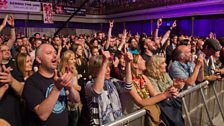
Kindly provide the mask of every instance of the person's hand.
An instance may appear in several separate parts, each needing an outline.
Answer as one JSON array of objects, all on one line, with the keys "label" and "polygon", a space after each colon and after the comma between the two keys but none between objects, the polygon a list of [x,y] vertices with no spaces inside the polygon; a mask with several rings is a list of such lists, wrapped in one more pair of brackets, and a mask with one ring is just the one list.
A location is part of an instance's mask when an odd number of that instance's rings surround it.
[{"label": "person's hand", "polygon": [[14,28],[15,24],[14,22],[14,18],[13,15],[9,15],[7,22],[10,26],[12,28]]},{"label": "person's hand", "polygon": [[122,36],[122,40],[125,40],[127,38],[127,34],[128,34],[126,29],[124,29],[123,32]]},{"label": "person's hand", "polygon": [[112,21],[109,21],[109,27],[112,28],[113,26],[114,20],[110,20]]},{"label": "person's hand", "polygon": [[75,90],[80,91],[81,91],[81,86],[80,86],[77,84],[75,84],[74,87]]},{"label": "person's hand", "polygon": [[12,69],[11,67],[6,68],[4,64],[2,67],[2,71],[0,73],[0,82],[4,84],[11,84],[13,80],[13,79],[10,72]]},{"label": "person's hand", "polygon": [[175,98],[179,93],[177,87],[176,89],[173,85],[169,87],[164,91],[166,92],[164,92],[167,97],[169,98],[170,97],[174,97]]},{"label": "person's hand", "polygon": [[202,66],[204,63],[204,58],[202,54],[199,54],[197,58],[195,60],[195,65],[197,65]]},{"label": "person's hand", "polygon": [[216,74],[211,75],[207,76],[207,80],[212,81],[218,80],[221,79],[221,76]]},{"label": "person's hand", "polygon": [[73,73],[69,71],[70,72],[67,72],[61,76],[59,78],[58,73],[56,69],[54,75],[55,85],[58,90],[60,90],[65,87],[70,88],[72,88],[73,87],[72,82]]},{"label": "person's hand", "polygon": [[2,27],[5,27],[7,23],[9,17],[8,14],[7,15],[6,14],[2,23]]},{"label": "person's hand", "polygon": [[157,21],[157,28],[159,28],[162,24],[162,18],[159,18]]},{"label": "person's hand", "polygon": [[133,55],[129,52],[127,51],[125,54],[125,60],[128,64],[129,63],[133,61]]},{"label": "person's hand", "polygon": [[114,67],[118,67],[119,61],[119,60],[116,56],[115,59],[113,62]]},{"label": "person's hand", "polygon": [[109,51],[105,51],[102,49],[101,48],[101,52],[103,56],[104,61],[109,61],[111,59],[111,55]]},{"label": "person's hand", "polygon": [[170,29],[172,29],[176,27],[177,25],[176,20],[175,20],[172,25]]}]

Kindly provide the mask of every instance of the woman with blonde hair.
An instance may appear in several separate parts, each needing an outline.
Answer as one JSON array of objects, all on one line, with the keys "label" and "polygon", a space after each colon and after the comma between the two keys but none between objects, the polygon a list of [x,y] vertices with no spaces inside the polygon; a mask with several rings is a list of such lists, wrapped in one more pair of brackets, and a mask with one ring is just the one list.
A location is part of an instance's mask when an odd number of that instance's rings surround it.
[{"label": "woman with blonde hair", "polygon": [[143,71],[147,70],[146,69],[146,67],[145,62],[141,56],[137,54],[138,55],[134,55],[132,65],[132,79],[133,87],[130,93],[137,105],[138,105],[145,108],[147,111],[147,115],[145,119],[147,119],[145,121],[146,125],[153,126],[157,126],[162,124],[160,123],[164,124],[162,120],[160,118],[160,109],[156,104],[162,101],[171,97],[175,97],[178,93],[176,88],[172,86],[168,87],[166,90],[161,93],[156,91],[148,78],[144,75]]},{"label": "woman with blonde hair", "polygon": [[[62,75],[68,71],[71,71],[74,75],[73,81],[74,89],[75,89],[80,92],[81,88],[78,84],[77,78],[78,74],[75,66],[76,61],[74,52],[70,50],[68,50],[64,52],[61,58],[60,64],[59,66],[59,70]],[[68,102],[69,118],[69,126],[76,126],[78,122],[79,114],[80,116],[79,112],[80,114],[79,108],[81,108],[81,105],[79,104],[73,104],[70,102]]]},{"label": "woman with blonde hair", "polygon": [[168,87],[171,85],[172,85],[173,82],[170,77],[166,71],[166,61],[164,56],[162,55],[154,55],[154,57],[153,55],[147,64],[146,75],[147,75],[149,79],[152,83],[155,89],[159,92],[163,92]]},{"label": "woman with blonde hair", "polygon": [[[166,60],[164,56],[162,55],[153,55],[147,64],[146,68],[146,74],[148,78],[157,92],[165,92],[168,87],[173,86],[177,88],[179,90],[183,88],[184,84],[183,80],[176,78],[175,81],[172,80],[166,71]],[[169,100],[165,100],[162,102],[161,102],[158,104],[161,110],[165,120],[168,125],[177,126],[181,125],[182,126],[184,125],[184,121],[182,117],[182,110],[181,99],[177,98],[169,98]]]}]

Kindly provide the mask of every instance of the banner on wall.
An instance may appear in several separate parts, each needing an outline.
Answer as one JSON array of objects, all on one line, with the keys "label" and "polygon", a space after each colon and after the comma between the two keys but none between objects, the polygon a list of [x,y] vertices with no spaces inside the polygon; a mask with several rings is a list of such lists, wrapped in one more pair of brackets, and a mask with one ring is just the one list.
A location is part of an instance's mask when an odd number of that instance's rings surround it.
[{"label": "banner on wall", "polygon": [[0,10],[13,11],[18,11],[33,12],[40,12],[41,10],[41,6],[40,2],[23,1],[16,0],[0,0]]},{"label": "banner on wall", "polygon": [[52,3],[42,3],[43,9],[43,17],[44,23],[52,24],[53,22],[53,14]]},{"label": "banner on wall", "polygon": [[[75,7],[71,7],[59,5],[55,5],[54,8],[55,15],[56,14],[61,14],[70,15],[72,14],[77,10],[79,9]],[[76,15],[83,16],[87,15],[86,14],[86,9],[83,9],[83,8],[79,10]]]}]

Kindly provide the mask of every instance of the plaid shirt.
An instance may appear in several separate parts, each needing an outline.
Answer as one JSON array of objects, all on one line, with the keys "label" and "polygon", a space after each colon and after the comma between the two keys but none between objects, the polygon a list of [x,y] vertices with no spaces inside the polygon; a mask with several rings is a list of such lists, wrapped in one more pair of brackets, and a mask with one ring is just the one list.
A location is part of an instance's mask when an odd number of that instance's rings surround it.
[{"label": "plaid shirt", "polygon": [[93,85],[95,81],[96,80],[89,81],[86,86],[85,89],[87,101],[91,116],[90,125],[103,125],[107,123],[109,123],[119,118],[123,115],[119,96],[118,93],[119,92],[120,93],[124,92],[131,91],[132,86],[131,82],[130,84],[120,80],[113,78],[104,81],[104,87],[102,92],[97,92],[93,89]]}]

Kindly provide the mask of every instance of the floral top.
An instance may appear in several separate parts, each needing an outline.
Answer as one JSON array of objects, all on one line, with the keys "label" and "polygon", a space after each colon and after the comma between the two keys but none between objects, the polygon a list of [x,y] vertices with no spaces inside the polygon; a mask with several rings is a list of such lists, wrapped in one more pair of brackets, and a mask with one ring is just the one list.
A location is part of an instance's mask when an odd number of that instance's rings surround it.
[{"label": "floral top", "polygon": [[137,92],[142,99],[145,99],[150,97],[148,88],[147,87],[146,82],[144,78],[144,75],[141,75],[137,77],[133,77],[132,79],[133,81],[132,82],[134,87],[136,88]]}]

